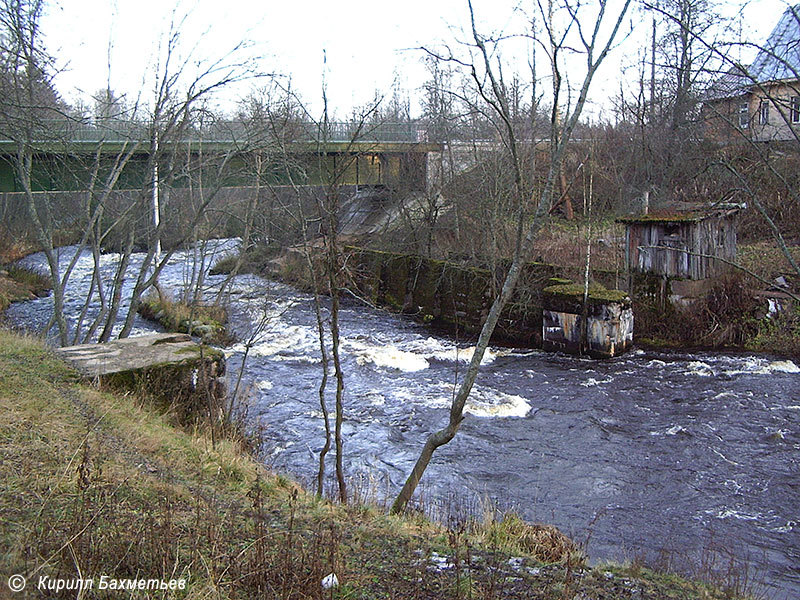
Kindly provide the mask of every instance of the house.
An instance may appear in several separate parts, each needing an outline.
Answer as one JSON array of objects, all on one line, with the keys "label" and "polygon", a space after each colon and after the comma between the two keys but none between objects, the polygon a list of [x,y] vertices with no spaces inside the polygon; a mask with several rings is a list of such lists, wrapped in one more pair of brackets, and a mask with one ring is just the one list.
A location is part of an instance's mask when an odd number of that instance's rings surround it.
[{"label": "house", "polygon": [[743,206],[734,204],[705,204],[680,202],[645,214],[617,219],[626,226],[625,247],[626,262],[629,272],[652,273],[670,278],[702,280],[718,276],[728,269],[730,264],[736,258],[736,215]]},{"label": "house", "polygon": [[728,142],[746,139],[757,141],[781,141],[794,140],[800,132],[800,3],[786,10],[751,65],[737,65],[711,84],[705,95],[702,108],[706,139],[719,142]]}]

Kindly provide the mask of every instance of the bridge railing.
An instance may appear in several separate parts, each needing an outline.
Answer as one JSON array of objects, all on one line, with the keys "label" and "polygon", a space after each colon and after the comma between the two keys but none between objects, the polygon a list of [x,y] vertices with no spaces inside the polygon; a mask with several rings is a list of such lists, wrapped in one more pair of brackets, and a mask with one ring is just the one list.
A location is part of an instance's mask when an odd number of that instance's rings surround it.
[{"label": "bridge railing", "polygon": [[[430,141],[427,128],[420,123],[380,123],[330,122],[326,127],[310,122],[291,122],[277,132],[283,142],[339,142],[414,143]],[[113,142],[117,143],[132,142],[149,142],[152,135],[150,126],[145,123],[111,120],[94,123],[65,120],[40,124],[33,133],[36,142],[90,143]],[[228,143],[246,145],[252,145],[260,139],[268,141],[272,134],[241,121],[218,121],[208,126],[191,128],[175,136],[170,136],[170,141]],[[3,136],[0,132],[0,142],[15,142],[10,136]]]}]

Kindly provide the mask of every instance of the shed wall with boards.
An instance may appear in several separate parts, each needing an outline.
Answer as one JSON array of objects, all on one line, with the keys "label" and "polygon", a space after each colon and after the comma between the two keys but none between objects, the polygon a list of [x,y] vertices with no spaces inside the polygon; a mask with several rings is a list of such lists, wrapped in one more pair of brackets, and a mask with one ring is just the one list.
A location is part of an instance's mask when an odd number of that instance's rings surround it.
[{"label": "shed wall with boards", "polygon": [[626,225],[625,248],[626,262],[630,271],[656,274],[671,277],[698,280],[719,276],[729,268],[729,263],[736,258],[736,215],[738,209],[702,213],[696,212],[665,212],[620,219]]}]

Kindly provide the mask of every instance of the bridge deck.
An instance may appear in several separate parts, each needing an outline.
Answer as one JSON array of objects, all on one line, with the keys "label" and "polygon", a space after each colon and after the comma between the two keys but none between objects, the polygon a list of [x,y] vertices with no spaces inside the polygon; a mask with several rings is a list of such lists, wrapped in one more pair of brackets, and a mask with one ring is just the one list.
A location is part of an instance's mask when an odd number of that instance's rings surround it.
[{"label": "bridge deck", "polygon": [[[414,123],[384,123],[369,125],[360,125],[353,123],[330,123],[326,129],[307,123],[290,124],[280,131],[280,138],[249,127],[244,122],[218,122],[212,127],[188,130],[179,135],[170,135],[162,144],[202,148],[208,150],[239,150],[244,152],[260,148],[284,149],[291,153],[375,153],[436,152],[442,150],[444,144],[429,140],[425,127]],[[32,144],[40,151],[99,151],[111,153],[136,144],[137,152],[148,153],[154,133],[148,125],[123,121],[94,124],[63,121],[56,123],[43,124],[34,131]],[[18,145],[18,139],[0,139],[0,152],[10,150]]]}]

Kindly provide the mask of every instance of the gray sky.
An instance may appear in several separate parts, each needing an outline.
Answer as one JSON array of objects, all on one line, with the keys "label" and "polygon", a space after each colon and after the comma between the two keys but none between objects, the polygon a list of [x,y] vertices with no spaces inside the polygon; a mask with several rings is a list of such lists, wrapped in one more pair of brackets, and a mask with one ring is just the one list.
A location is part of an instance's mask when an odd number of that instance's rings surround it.
[{"label": "gray sky", "polygon": [[[403,0],[391,4],[353,0],[338,2],[311,0],[212,0],[197,0],[175,4],[161,0],[64,0],[48,9],[43,28],[49,46],[64,69],[56,83],[68,102],[84,98],[111,83],[111,88],[133,96],[152,87],[150,72],[158,54],[158,43],[167,30],[172,14],[188,15],[181,30],[184,44],[198,44],[195,57],[220,57],[241,39],[253,40],[253,52],[263,57],[262,70],[291,76],[294,88],[315,112],[320,110],[323,52],[327,55],[328,98],[338,117],[346,117],[352,107],[368,103],[376,90],[388,92],[395,80],[413,95],[426,78],[417,47],[457,39],[467,17],[466,0]],[[747,4],[727,2],[722,8],[729,14],[742,13],[743,35],[755,42],[763,41],[785,8],[784,0],[760,0]],[[507,0],[473,0],[481,31],[508,30],[521,22],[521,14],[513,9],[532,10],[533,3]],[[635,32],[624,46],[609,57],[605,72],[594,89],[597,104],[620,88],[616,79],[622,65],[638,53],[643,40]],[[643,36],[649,32],[649,23],[632,22]],[[524,54],[522,46],[510,52]]]}]

